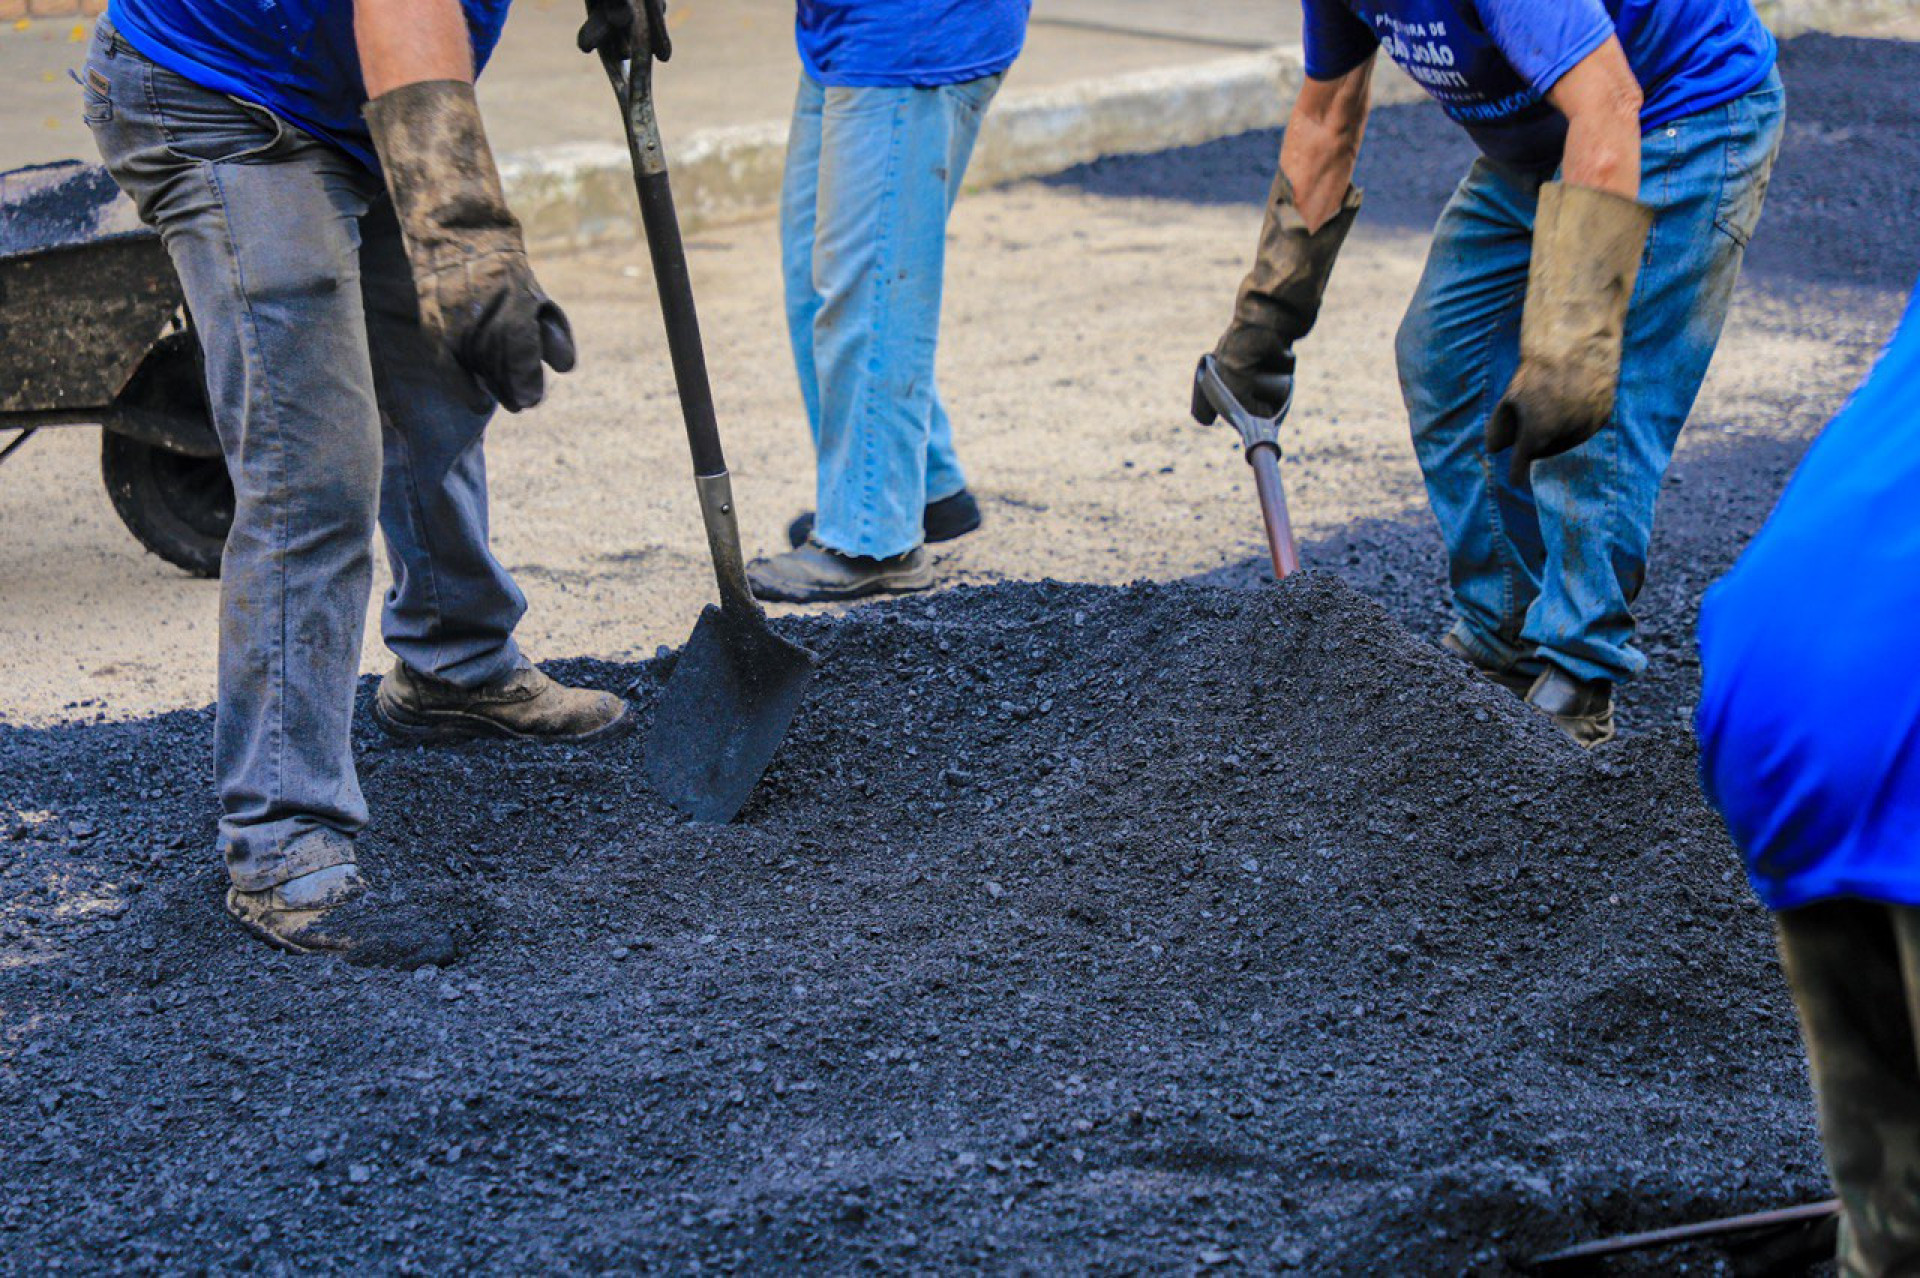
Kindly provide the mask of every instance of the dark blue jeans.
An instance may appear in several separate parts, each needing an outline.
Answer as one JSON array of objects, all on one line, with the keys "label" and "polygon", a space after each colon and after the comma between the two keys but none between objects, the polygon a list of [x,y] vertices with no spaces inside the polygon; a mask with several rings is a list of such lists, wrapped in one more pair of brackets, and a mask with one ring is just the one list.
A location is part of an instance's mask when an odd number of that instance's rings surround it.
[{"label": "dark blue jeans", "polygon": [[368,820],[350,752],[350,724],[372,578],[371,547],[376,524],[384,531],[394,582],[382,615],[385,642],[411,668],[469,687],[507,675],[523,661],[511,637],[526,601],[489,549],[483,433],[495,405],[424,336],[398,226],[380,180],[357,161],[255,107],[205,89],[145,59],[101,20],[87,64],[85,115],[109,170],[165,240],[205,354],[209,401],[236,491],[236,513],[223,558],[216,751],[222,852],[236,887],[254,891],[353,857],[352,838]]},{"label": "dark blue jeans", "polygon": [[1719,339],[1747,242],[1754,231],[1783,129],[1784,99],[1778,76],[1738,100],[1655,129],[1643,138],[1641,198],[1656,214],[1627,319],[1616,410],[1612,422],[1584,446],[1532,466],[1531,483],[1511,484],[1505,454],[1490,458],[1483,444],[1486,420],[1515,372],[1540,177],[1480,159],[1461,182],[1439,220],[1423,278],[1397,338],[1398,366],[1418,457],[1449,554],[1457,636],[1488,665],[1504,668],[1543,659],[1582,679],[1624,680],[1644,669],[1645,657],[1633,645],[1632,603],[1642,587],[1659,484]]}]

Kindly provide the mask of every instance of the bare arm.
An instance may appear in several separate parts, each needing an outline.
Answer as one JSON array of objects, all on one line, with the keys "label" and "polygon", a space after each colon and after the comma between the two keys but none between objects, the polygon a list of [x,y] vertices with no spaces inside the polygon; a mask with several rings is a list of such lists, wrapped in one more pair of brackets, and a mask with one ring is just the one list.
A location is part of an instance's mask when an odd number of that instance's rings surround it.
[{"label": "bare arm", "polygon": [[1567,72],[1548,94],[1549,102],[1567,117],[1569,125],[1562,170],[1563,180],[1569,184],[1590,187],[1637,200],[1639,194],[1642,92],[1617,39],[1612,37]]},{"label": "bare arm", "polygon": [[1356,168],[1368,112],[1373,58],[1336,80],[1305,80],[1287,122],[1279,162],[1293,190],[1295,206],[1312,231],[1320,229],[1341,207]]},{"label": "bare arm", "polygon": [[366,91],[371,99],[397,88],[418,82],[448,80],[473,81],[470,37],[460,0],[354,0],[355,35]]}]

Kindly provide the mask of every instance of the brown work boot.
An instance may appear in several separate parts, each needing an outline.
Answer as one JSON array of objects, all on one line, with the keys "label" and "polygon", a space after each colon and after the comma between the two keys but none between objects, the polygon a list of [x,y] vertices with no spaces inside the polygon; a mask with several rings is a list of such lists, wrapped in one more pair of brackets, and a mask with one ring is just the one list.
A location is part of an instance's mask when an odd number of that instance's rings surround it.
[{"label": "brown work boot", "polygon": [[1527,703],[1545,715],[1576,744],[1589,749],[1611,740],[1615,735],[1611,683],[1603,680],[1582,681],[1549,664],[1533,682],[1525,697]]},{"label": "brown work boot", "polygon": [[483,737],[500,737],[572,744],[612,738],[631,728],[632,714],[624,699],[612,693],[568,687],[553,681],[535,667],[528,665],[491,684],[469,690],[417,672],[398,661],[381,682],[374,704],[375,719],[391,734],[414,741],[447,741]]},{"label": "brown work boot", "polygon": [[1486,664],[1454,632],[1449,632],[1440,641],[1441,648],[1465,662],[1483,677],[1524,700],[1538,677],[1516,668],[1500,669]]},{"label": "brown work boot", "polygon": [[453,932],[417,904],[382,901],[368,890],[355,865],[348,863],[320,869],[259,892],[229,888],[225,909],[249,934],[278,949],[299,954],[332,954],[354,965],[409,970],[428,965],[445,966],[457,959],[459,951]]},{"label": "brown work boot", "polygon": [[746,570],[752,593],[763,600],[803,603],[844,601],[885,593],[900,593],[927,589],[934,583],[931,562],[924,545],[885,559],[842,554],[811,540],[798,549],[754,561]]}]

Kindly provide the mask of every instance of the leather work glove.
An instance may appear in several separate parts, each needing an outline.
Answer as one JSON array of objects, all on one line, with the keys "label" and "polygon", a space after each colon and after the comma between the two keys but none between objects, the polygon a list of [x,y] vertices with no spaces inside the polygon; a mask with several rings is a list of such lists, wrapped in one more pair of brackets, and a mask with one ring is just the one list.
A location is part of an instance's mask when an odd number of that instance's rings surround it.
[{"label": "leather work glove", "polygon": [[1541,187],[1521,333],[1519,368],[1488,421],[1485,443],[1490,454],[1512,447],[1511,478],[1517,484],[1527,479],[1532,461],[1565,452],[1587,441],[1609,422],[1614,411],[1627,313],[1653,219],[1653,210],[1633,199],[1592,188],[1553,182]]},{"label": "leather work glove", "polygon": [[422,327],[501,405],[513,413],[540,403],[546,390],[542,362],[563,373],[574,368],[576,348],[563,310],[540,289],[528,262],[520,227],[506,205],[500,178],[484,133],[471,84],[453,79],[403,85],[369,102],[364,111],[398,217],[418,296]]},{"label": "leather work glove", "polygon": [[631,59],[645,55],[663,63],[670,59],[672,48],[665,19],[665,0],[586,0],[586,18],[577,35],[577,47],[584,53],[595,53],[605,49],[622,58]]},{"label": "leather work glove", "polygon": [[[1237,296],[1232,319],[1213,352],[1223,381],[1243,406],[1257,417],[1271,417],[1286,403],[1294,366],[1292,345],[1312,329],[1338,252],[1359,210],[1361,190],[1350,185],[1338,211],[1319,229],[1309,233],[1294,202],[1290,181],[1283,172],[1276,172],[1254,266],[1243,281]],[[1192,411],[1196,421],[1211,425],[1216,415],[1210,403],[1196,391]]]}]

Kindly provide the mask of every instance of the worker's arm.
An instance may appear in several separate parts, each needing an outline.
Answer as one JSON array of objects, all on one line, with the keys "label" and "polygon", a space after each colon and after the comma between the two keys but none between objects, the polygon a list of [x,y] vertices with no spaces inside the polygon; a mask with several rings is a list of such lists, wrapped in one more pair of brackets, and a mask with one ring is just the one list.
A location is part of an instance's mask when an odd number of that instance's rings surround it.
[{"label": "worker's arm", "polygon": [[[1312,329],[1336,257],[1360,205],[1360,192],[1351,184],[1366,122],[1373,58],[1369,58],[1337,79],[1305,81],[1289,119],[1255,261],[1237,293],[1232,320],[1213,351],[1216,369],[1237,401],[1256,416],[1272,416],[1285,406],[1294,369],[1293,344]],[[1202,423],[1212,422],[1215,411],[1197,382],[1191,412]]]},{"label": "worker's arm", "polygon": [[1521,325],[1519,369],[1487,422],[1486,445],[1490,454],[1511,448],[1510,474],[1517,484],[1525,479],[1533,460],[1555,456],[1583,444],[1608,425],[1614,411],[1631,300],[1653,222],[1653,210],[1639,202],[1641,92],[1616,38],[1610,37],[1552,87],[1548,98],[1570,121],[1560,180],[1542,186],[1533,231],[1532,257]]},{"label": "worker's arm", "polygon": [[1570,70],[1549,90],[1548,101],[1569,120],[1562,169],[1562,181],[1634,199],[1639,195],[1642,91],[1617,38],[1610,38]]},{"label": "worker's arm", "polygon": [[460,0],[353,0],[356,43],[367,94],[373,100],[394,89],[423,81],[473,81],[470,34]]},{"label": "worker's arm", "polygon": [[1304,82],[1286,124],[1280,156],[1280,168],[1289,181],[1295,206],[1308,231],[1318,231],[1341,209],[1357,165],[1370,105],[1370,85],[1375,60],[1370,59],[1338,79],[1325,81],[1308,79]]},{"label": "worker's arm", "polygon": [[546,393],[543,363],[565,373],[574,365],[574,345],[565,314],[541,291],[528,263],[520,227],[508,208],[475,100],[469,31],[460,0],[354,0],[356,44],[369,97],[364,113],[400,225],[418,297],[421,325],[474,380],[511,412],[532,406]]}]

